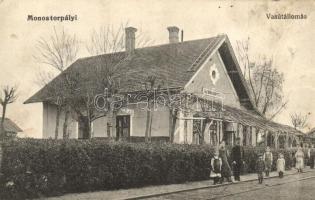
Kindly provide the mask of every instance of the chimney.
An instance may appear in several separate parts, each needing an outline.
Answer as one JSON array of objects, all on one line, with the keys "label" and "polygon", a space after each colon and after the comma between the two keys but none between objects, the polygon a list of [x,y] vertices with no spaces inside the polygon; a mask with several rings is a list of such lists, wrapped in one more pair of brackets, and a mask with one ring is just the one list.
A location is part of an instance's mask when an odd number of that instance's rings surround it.
[{"label": "chimney", "polygon": [[179,35],[178,37],[179,28],[175,26],[170,26],[172,27],[167,27],[167,29],[169,32],[169,43],[178,43],[179,41]]},{"label": "chimney", "polygon": [[126,28],[125,29],[125,49],[127,53],[128,55],[129,53],[129,55],[133,53],[135,48],[135,33],[137,30],[136,28],[132,27],[128,27]]}]

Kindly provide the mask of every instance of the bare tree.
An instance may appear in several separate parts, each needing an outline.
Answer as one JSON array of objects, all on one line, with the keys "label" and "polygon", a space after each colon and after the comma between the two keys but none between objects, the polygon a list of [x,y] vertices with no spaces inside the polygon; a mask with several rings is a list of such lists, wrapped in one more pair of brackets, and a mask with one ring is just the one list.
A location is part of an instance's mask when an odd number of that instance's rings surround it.
[{"label": "bare tree", "polygon": [[[100,27],[98,31],[94,30],[92,32],[89,39],[86,44],[86,48],[90,55],[97,55],[124,51],[125,47],[125,38],[124,36],[125,32],[125,28],[129,26],[128,22],[124,24],[121,24],[118,28],[110,25]],[[155,41],[151,40],[141,29],[137,31],[136,40],[136,45],[135,43],[136,48],[140,48],[145,47],[151,45]]]},{"label": "bare tree", "polygon": [[5,85],[7,86],[3,86],[2,89],[1,93],[2,93],[0,97],[0,103],[2,107],[2,115],[0,127],[0,136],[1,140],[4,136],[5,137],[4,121],[5,121],[7,107],[9,104],[14,103],[17,99],[18,98],[17,91],[17,86],[13,86]]},{"label": "bare tree", "polygon": [[291,122],[292,124],[295,129],[300,129],[300,130],[304,129],[307,125],[307,124],[309,113],[307,114],[296,113],[292,113],[290,114]]},{"label": "bare tree", "polygon": [[71,35],[66,32],[64,28],[59,31],[58,32],[54,26],[53,33],[48,37],[41,37],[37,42],[36,46],[37,52],[34,57],[38,62],[49,65],[60,72],[64,71],[72,62],[76,59],[79,47],[79,42],[75,34]]},{"label": "bare tree", "polygon": [[[63,29],[60,33],[54,29],[52,36],[47,39],[43,38],[39,40],[37,45],[38,53],[34,56],[37,61],[48,65],[60,72],[63,77],[57,80],[55,85],[50,83],[50,93],[54,98],[54,102],[57,106],[56,124],[55,131],[55,138],[58,138],[59,121],[61,110],[65,110],[65,119],[63,129],[63,136],[66,137],[66,133],[68,118],[73,111],[79,119],[87,119],[86,123],[88,135],[91,136],[91,123],[97,118],[108,115],[107,112],[100,113],[95,110],[93,99],[95,94],[106,89],[111,96],[118,92],[119,84],[120,67],[123,66],[126,56],[120,52],[124,50],[125,38],[124,31],[128,24],[125,24],[116,29],[112,26],[101,27],[99,31],[93,31],[89,40],[86,44],[87,51],[92,55],[107,54],[96,58],[95,66],[90,66],[86,72],[92,75],[94,81],[86,80],[78,73],[69,70],[65,71],[66,68],[76,57],[78,49],[78,41],[75,35],[69,35]],[[150,44],[150,40],[142,34],[137,36],[137,46],[140,47]],[[52,75],[45,73],[39,75],[41,82],[45,84]],[[87,84],[78,84],[83,82]],[[88,84],[92,82],[94,84]]]},{"label": "bare tree", "polygon": [[249,86],[250,94],[253,98],[254,103],[256,107],[260,112],[271,120],[281,112],[287,105],[288,101],[284,100],[283,92],[283,88],[284,78],[283,74],[278,71],[274,65],[274,62],[272,58],[261,57],[255,60],[250,55],[250,44],[249,39],[242,41],[237,41],[237,48],[236,48],[238,56],[242,69],[243,75],[245,79]]},{"label": "bare tree", "polygon": [[156,93],[160,91],[161,87],[161,85],[157,83],[157,77],[153,75],[148,75],[144,83],[142,83],[144,86],[144,92],[147,99],[147,105],[145,109],[146,109],[147,113],[146,120],[145,139],[146,142],[151,142],[152,123],[154,110],[154,107],[156,103],[155,101],[156,95]]},{"label": "bare tree", "polygon": [[[107,54],[96,58],[95,66],[91,66],[88,73],[92,73],[95,80],[94,84],[89,86],[88,90],[84,89],[83,96],[77,99],[73,102],[77,115],[83,117],[87,117],[88,135],[91,136],[91,123],[98,118],[108,115],[108,111],[112,108],[107,109],[102,112],[95,110],[94,103],[94,95],[102,91],[106,91],[108,98],[112,98],[119,92],[120,86],[120,75],[122,74],[124,63],[126,60],[126,56],[122,52],[125,48],[125,28],[128,27],[128,23],[120,25],[118,28],[109,25],[101,27],[98,31],[94,30],[91,34],[89,39],[86,43],[86,48],[90,55],[96,55]],[[140,30],[136,36],[136,47],[145,47],[153,42]],[[117,112],[119,110],[112,110],[113,112]],[[89,80],[80,80],[84,82]]]},{"label": "bare tree", "polygon": [[[67,33],[64,28],[58,31],[54,26],[52,34],[48,37],[41,37],[37,42],[36,47],[37,51],[34,56],[35,60],[40,63],[45,64],[59,73],[62,73],[77,57],[79,46],[79,42],[75,34],[72,35]],[[66,137],[68,119],[69,115],[69,107],[66,103],[63,88],[67,88],[69,86],[66,80],[61,88],[59,84],[49,84],[50,94],[54,100],[53,104],[54,103],[57,107],[56,121],[55,132],[55,139],[57,139],[59,134],[59,124],[62,107],[66,107],[65,119],[64,124],[63,133],[63,137]],[[38,80],[42,85],[46,85],[51,80],[53,76],[51,73],[47,73],[41,72],[38,77]]]}]

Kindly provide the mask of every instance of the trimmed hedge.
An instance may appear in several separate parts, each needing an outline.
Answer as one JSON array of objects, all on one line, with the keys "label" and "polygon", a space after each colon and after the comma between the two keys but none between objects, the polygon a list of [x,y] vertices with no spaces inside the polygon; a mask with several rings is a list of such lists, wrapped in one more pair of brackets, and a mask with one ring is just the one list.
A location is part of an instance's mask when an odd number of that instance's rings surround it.
[{"label": "trimmed hedge", "polygon": [[208,179],[210,170],[209,168],[212,155],[212,150],[207,146],[198,146],[167,144],[121,143],[98,140],[58,140],[18,139],[20,140],[8,142],[3,145],[2,174],[0,186],[0,199],[19,199],[58,195],[71,192],[85,192],[95,190],[106,190],[124,188],[137,187],[149,185],[179,183],[187,181],[200,180]]},{"label": "trimmed hedge", "polygon": [[[206,145],[185,145],[165,143],[161,144],[155,143],[148,144],[144,143],[131,143],[113,142],[101,140],[63,140],[41,139],[17,139],[19,140],[6,142],[2,145],[3,149],[2,165],[0,183],[0,199],[21,199],[60,195],[65,193],[82,192],[97,190],[109,190],[163,184],[182,183],[188,181],[196,181],[209,179],[210,167],[210,161],[213,155],[213,149]],[[262,152],[264,149],[249,148],[245,148],[245,161],[246,163],[245,172],[254,172],[255,163],[257,158],[257,153]],[[290,166],[291,160],[289,156],[290,152],[285,152],[288,167]],[[277,152],[274,152],[274,159],[277,159]]]}]

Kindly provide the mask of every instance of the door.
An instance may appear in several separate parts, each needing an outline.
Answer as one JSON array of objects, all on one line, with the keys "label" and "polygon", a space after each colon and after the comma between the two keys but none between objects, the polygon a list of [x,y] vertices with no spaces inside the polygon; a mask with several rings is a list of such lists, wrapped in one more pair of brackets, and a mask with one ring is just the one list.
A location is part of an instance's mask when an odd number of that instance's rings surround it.
[{"label": "door", "polygon": [[202,136],[203,135],[202,130],[202,121],[199,119],[194,119],[193,122],[193,144],[200,144],[200,139]]},{"label": "door", "polygon": [[90,138],[89,131],[89,126],[88,122],[89,124],[88,118],[84,116],[85,117],[79,117],[78,124],[79,128],[78,133],[78,139],[88,139]]},{"label": "door", "polygon": [[116,140],[127,141],[129,141],[130,135],[130,115],[124,115],[120,116],[117,116],[116,119]]}]

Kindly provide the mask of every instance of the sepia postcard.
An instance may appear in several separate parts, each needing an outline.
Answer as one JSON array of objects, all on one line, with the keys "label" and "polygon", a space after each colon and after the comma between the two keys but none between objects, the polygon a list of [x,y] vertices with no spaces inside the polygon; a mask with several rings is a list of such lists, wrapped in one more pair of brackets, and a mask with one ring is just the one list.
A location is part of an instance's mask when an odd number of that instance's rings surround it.
[{"label": "sepia postcard", "polygon": [[241,199],[308,200],[315,199],[315,51],[315,0],[309,0],[146,0],[0,0],[0,199],[102,200],[127,199],[223,199]]}]

